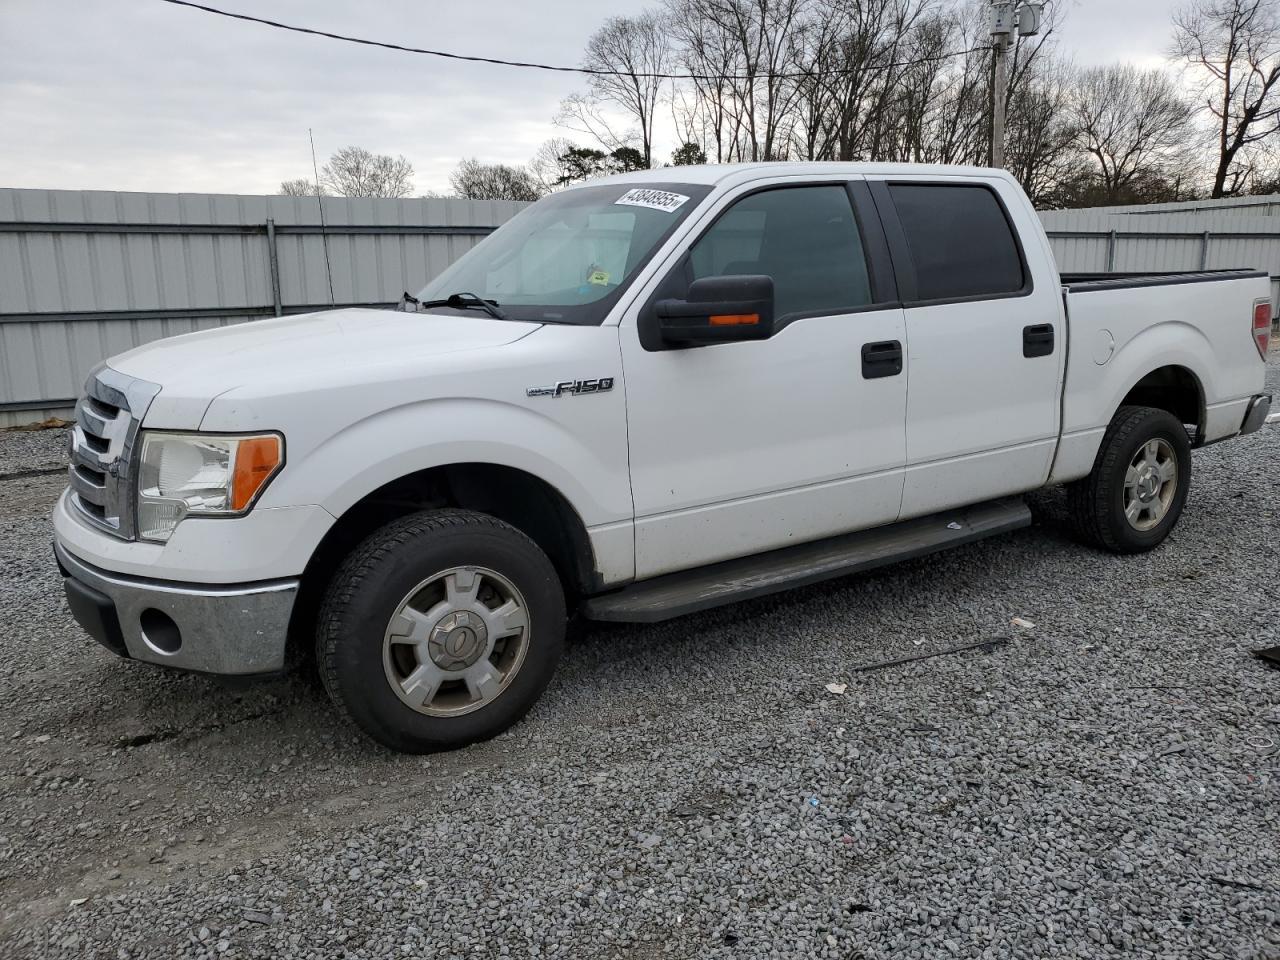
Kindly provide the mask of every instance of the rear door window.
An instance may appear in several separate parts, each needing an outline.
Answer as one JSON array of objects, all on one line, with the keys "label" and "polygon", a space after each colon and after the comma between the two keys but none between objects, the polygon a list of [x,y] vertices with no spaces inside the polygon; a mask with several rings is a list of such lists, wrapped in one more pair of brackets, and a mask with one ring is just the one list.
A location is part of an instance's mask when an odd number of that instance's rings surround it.
[{"label": "rear door window", "polygon": [[914,263],[918,299],[928,301],[1003,296],[1021,291],[1025,285],[1024,263],[1011,224],[994,192],[981,185],[912,184],[889,184],[889,190]]}]

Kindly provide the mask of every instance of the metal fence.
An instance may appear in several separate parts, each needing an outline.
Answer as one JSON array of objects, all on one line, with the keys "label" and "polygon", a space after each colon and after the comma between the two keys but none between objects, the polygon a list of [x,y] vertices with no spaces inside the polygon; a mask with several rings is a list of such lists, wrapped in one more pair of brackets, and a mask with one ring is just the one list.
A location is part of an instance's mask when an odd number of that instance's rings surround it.
[{"label": "metal fence", "polygon": [[1146,204],[1123,205],[1101,208],[1087,208],[1087,212],[1114,214],[1136,214],[1140,215],[1178,213],[1202,213],[1216,216],[1223,215],[1234,217],[1261,216],[1274,216],[1280,213],[1280,195],[1270,195],[1252,196]]},{"label": "metal fence", "polygon": [[[1267,271],[1272,281],[1273,318],[1280,303],[1280,216],[1272,215],[1266,198],[1248,198],[1255,202],[1218,211],[1203,200],[1194,212],[1159,213],[1154,207],[1072,211],[1049,211],[1040,213],[1061,271],[1072,272],[1182,271],[1245,267]],[[1251,216],[1240,215],[1247,210],[1261,211]]]},{"label": "metal fence", "polygon": [[416,290],[524,205],[508,201],[323,199],[324,230],[316,198],[0,189],[0,426],[37,420],[66,409],[74,400],[89,369],[104,358],[155,339],[269,316],[307,312],[337,306],[382,306],[396,301],[404,290]]},{"label": "metal fence", "polygon": [[[89,369],[101,359],[166,336],[272,316],[347,305],[378,306],[393,303],[403,291],[417,289],[524,205],[510,201],[323,199],[324,231],[316,198],[0,189],[0,426],[42,419],[69,409]],[[1067,272],[1189,270],[1222,267],[1266,269],[1273,279],[1273,301],[1280,300],[1280,197],[1179,204],[1171,214],[1156,206],[1042,213],[1060,269]]]}]

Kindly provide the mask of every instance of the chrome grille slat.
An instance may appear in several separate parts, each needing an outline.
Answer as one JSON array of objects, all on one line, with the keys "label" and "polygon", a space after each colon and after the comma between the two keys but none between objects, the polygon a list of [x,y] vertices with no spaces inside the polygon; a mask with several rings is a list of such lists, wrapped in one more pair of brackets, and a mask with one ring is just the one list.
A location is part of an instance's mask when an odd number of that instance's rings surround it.
[{"label": "chrome grille slat", "polygon": [[124,539],[135,538],[134,496],[133,492],[134,448],[141,420],[160,389],[158,385],[126,376],[103,364],[90,374],[85,386],[85,392],[77,404],[71,445],[69,473],[72,502],[79,508],[81,517],[90,525]]},{"label": "chrome grille slat", "polygon": [[91,436],[104,439],[108,438],[108,432],[112,427],[114,422],[100,415],[89,407],[88,403],[78,403],[76,409],[75,416],[78,423],[85,433]]},{"label": "chrome grille slat", "polygon": [[88,437],[80,433],[73,433],[73,440],[71,448],[71,459],[73,465],[79,464],[99,472],[105,472],[113,457],[100,453],[88,445]]},{"label": "chrome grille slat", "polygon": [[118,417],[121,407],[117,404],[107,402],[91,394],[86,394],[86,400],[85,409],[107,422],[113,421]]},{"label": "chrome grille slat", "polygon": [[95,485],[77,469],[73,469],[70,474],[70,484],[72,489],[81,500],[106,508],[106,492],[105,485]]}]

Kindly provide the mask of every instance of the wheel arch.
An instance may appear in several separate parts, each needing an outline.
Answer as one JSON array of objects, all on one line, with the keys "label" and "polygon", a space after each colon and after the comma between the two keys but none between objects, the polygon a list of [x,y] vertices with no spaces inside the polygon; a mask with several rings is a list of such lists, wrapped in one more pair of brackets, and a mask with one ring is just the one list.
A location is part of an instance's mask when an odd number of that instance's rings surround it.
[{"label": "wheel arch", "polygon": [[1219,399],[1213,363],[1214,347],[1203,331],[1190,323],[1178,320],[1165,320],[1146,327],[1127,339],[1123,337],[1110,360],[1092,370],[1081,359],[1074,384],[1069,369],[1066,401],[1072,409],[1070,420],[1074,428],[1101,428],[1110,423],[1123,405],[1150,406],[1170,412],[1184,423],[1195,425],[1197,436],[1203,432],[1207,417],[1207,406]]},{"label": "wheel arch", "polygon": [[1171,363],[1155,368],[1138,378],[1124,394],[1115,408],[1117,412],[1123,406],[1144,406],[1165,410],[1178,418],[1181,423],[1195,425],[1195,443],[1201,442],[1207,417],[1207,404],[1205,390],[1200,378],[1193,370],[1183,364]]},{"label": "wheel arch", "polygon": [[324,592],[344,558],[374,530],[400,517],[435,507],[453,507],[473,510],[498,518],[524,533],[548,555],[559,576],[568,601],[602,589],[603,578],[586,524],[567,497],[551,483],[521,468],[490,462],[477,461],[444,464],[413,471],[381,485],[365,494],[343,511],[321,539],[304,569],[290,629],[290,646],[299,653],[308,649],[314,633],[315,615]]}]

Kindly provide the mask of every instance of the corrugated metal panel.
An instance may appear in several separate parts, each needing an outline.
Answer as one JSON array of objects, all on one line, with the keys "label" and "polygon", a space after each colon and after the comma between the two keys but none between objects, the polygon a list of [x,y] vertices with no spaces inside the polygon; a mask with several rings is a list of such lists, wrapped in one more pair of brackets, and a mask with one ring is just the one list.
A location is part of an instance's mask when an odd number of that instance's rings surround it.
[{"label": "corrugated metal panel", "polygon": [[1177,202],[1173,203],[1124,205],[1109,207],[1085,208],[1086,210],[1112,214],[1162,214],[1182,212],[1221,214],[1237,217],[1280,214],[1280,195],[1249,196]]},{"label": "corrugated metal panel", "polygon": [[1101,272],[1106,270],[1107,244],[1105,237],[1056,237],[1050,236],[1050,243],[1060,270],[1070,272]]},{"label": "corrugated metal panel", "polygon": [[0,404],[74,400],[79,395],[87,372],[104,358],[118,354],[150,341],[257,318],[241,315],[227,317],[169,318],[160,320],[82,321],[57,320],[34,322],[0,323]]},{"label": "corrugated metal panel", "polygon": [[1117,241],[1117,250],[1115,270],[1152,272],[1165,270],[1178,271],[1189,271],[1199,269],[1200,249],[1203,242],[1199,239],[1126,237]]},{"label": "corrugated metal panel", "polygon": [[[319,235],[320,209],[315,198],[0,189],[0,411],[8,421],[23,414],[3,411],[4,405],[56,403],[75,397],[88,370],[101,359],[163,336],[255,319],[274,311],[267,220],[275,222],[279,289],[282,308],[322,307],[332,302],[325,253],[328,247],[334,304],[394,302],[404,290],[415,290],[481,239],[477,229],[499,226],[525,205],[514,201],[322,199],[328,237]],[[1280,297],[1280,197],[1041,213],[1060,270],[1071,272],[1115,270],[1190,270],[1206,268],[1251,267],[1268,270]],[[166,317],[130,316],[127,311],[173,311]],[[57,316],[126,310],[120,317]],[[50,224],[47,230],[14,224]],[[424,227],[448,228],[424,234]]]},{"label": "corrugated metal panel", "polygon": [[[526,204],[513,202],[430,199],[404,200],[328,198],[321,200],[328,236],[319,234],[321,210],[315,198],[0,189],[0,407],[64,401],[77,395],[87,371],[104,358],[153,340],[209,327],[248,321],[274,312],[267,219],[275,222],[280,304],[285,311],[345,303],[386,303],[423,285]],[[65,314],[97,314],[103,311],[122,311],[120,317],[74,317]],[[172,311],[173,317],[129,316],[139,311]],[[9,423],[22,414],[12,410],[4,416]],[[332,301],[325,248],[332,271]],[[422,227],[447,228],[424,235]]]},{"label": "corrugated metal panel", "polygon": [[1272,277],[1273,315],[1280,316],[1280,200],[1273,198],[1238,198],[1239,209],[1219,209],[1218,204],[1232,201],[1202,202],[1190,213],[1183,204],[1170,211],[1156,207],[1041,212],[1040,217],[1049,235],[1059,270],[1064,272],[1125,271],[1183,271],[1203,269],[1250,268],[1264,270]]},{"label": "corrugated metal panel", "polygon": [[8,428],[40,423],[50,418],[70,419],[70,415],[73,411],[65,405],[60,404],[46,407],[34,407],[19,409],[0,409],[0,430]]},{"label": "corrugated metal panel", "polygon": [[[1198,269],[1201,249],[1207,236],[1206,266],[1217,267],[1250,266],[1280,274],[1280,247],[1280,216],[1254,216],[1247,219],[1218,214],[1153,214],[1142,216],[1119,214],[1099,214],[1089,211],[1050,211],[1039,214],[1057,249],[1063,234],[1088,235],[1090,243],[1097,241],[1105,244],[1111,230],[1118,234],[1118,249],[1128,246],[1146,248],[1140,252],[1131,249],[1125,253],[1131,262],[1144,264],[1140,269]],[[1076,266],[1060,262],[1062,270],[1076,270]]]}]

